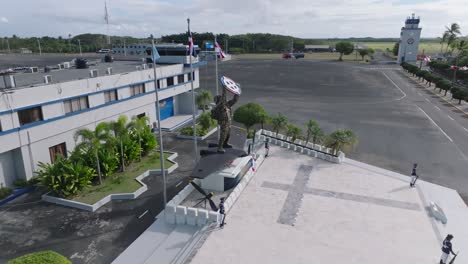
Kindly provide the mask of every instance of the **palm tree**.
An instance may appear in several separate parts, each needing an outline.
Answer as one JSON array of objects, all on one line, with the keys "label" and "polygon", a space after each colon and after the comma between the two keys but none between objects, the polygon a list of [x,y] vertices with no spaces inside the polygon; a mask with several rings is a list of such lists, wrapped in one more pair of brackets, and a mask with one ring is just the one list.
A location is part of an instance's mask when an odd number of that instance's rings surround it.
[{"label": "palm tree", "polygon": [[323,133],[317,122],[313,120],[309,120],[306,124],[306,131],[307,135],[306,138],[306,146],[309,141],[310,137],[311,135],[312,137],[312,143],[315,144],[323,137]]},{"label": "palm tree", "polygon": [[297,138],[301,136],[302,132],[300,128],[293,124],[290,123],[286,125],[287,131],[286,137],[287,135],[287,137],[291,136],[291,142],[294,142]]},{"label": "palm tree", "polygon": [[213,100],[211,92],[207,90],[202,90],[198,92],[196,98],[196,103],[199,109],[201,107],[204,113],[206,109],[206,107],[209,103],[209,102]]},{"label": "palm tree", "polygon": [[332,149],[333,153],[336,153],[335,154],[345,148],[348,147],[352,146],[357,143],[357,138],[354,133],[350,130],[345,129],[343,130],[337,130],[333,132],[327,137],[325,145],[330,148]]},{"label": "palm tree", "polygon": [[148,121],[149,123],[149,117],[145,116],[138,118],[137,116],[133,116],[131,121],[128,123],[127,128],[131,134],[132,134],[138,138],[139,145],[140,147],[139,158],[140,162],[142,158],[142,154],[143,146],[142,148],[141,138],[144,132],[144,131],[147,127]]},{"label": "palm tree", "polygon": [[285,128],[287,124],[287,117],[284,115],[280,113],[279,113],[275,116],[271,117],[271,123],[273,128],[276,133],[276,137],[278,134],[279,130]]},{"label": "palm tree", "polygon": [[450,34],[448,32],[444,32],[442,37],[441,40],[440,45],[441,43],[441,55],[443,51],[443,47],[444,43],[448,40]]},{"label": "palm tree", "polygon": [[104,123],[99,123],[96,127],[94,131],[85,128],[79,130],[75,132],[74,136],[75,142],[81,137],[81,141],[76,147],[76,149],[80,149],[84,150],[88,152],[91,151],[95,155],[97,172],[98,172],[99,183],[102,184],[102,178],[100,165],[99,156],[98,152],[104,148],[104,144],[108,143],[109,137],[108,128],[108,124],[103,122]]},{"label": "palm tree", "polygon": [[460,27],[457,23],[452,23],[449,28],[446,25],[446,30],[444,33],[445,38],[446,37],[447,44],[446,51],[446,55],[449,47],[453,45],[453,43],[457,40],[457,36],[461,34]]},{"label": "palm tree", "polygon": [[128,136],[127,121],[127,117],[123,115],[122,115],[115,121],[110,122],[109,127],[112,131],[116,140],[118,140],[120,145],[120,164],[121,168],[120,169],[122,173],[125,169],[125,161],[123,145],[123,140]]}]

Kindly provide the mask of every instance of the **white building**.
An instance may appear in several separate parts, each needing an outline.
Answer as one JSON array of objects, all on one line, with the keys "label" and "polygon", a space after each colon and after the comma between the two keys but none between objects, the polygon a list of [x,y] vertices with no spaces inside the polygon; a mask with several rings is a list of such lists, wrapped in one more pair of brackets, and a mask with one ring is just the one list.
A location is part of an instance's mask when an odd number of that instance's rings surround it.
[{"label": "white building", "polygon": [[398,63],[406,62],[413,63],[417,61],[417,57],[420,39],[421,32],[422,28],[419,28],[420,17],[416,18],[413,12],[412,17],[408,17],[405,22],[405,26],[401,30],[399,45],[398,58]]},{"label": "white building", "polygon": [[[74,134],[78,129],[85,128],[94,129],[99,122],[117,119],[120,115],[133,116],[148,116],[154,128],[156,121],[156,100],[153,70],[150,65],[142,64],[141,57],[139,61],[104,63],[99,62],[87,69],[75,69],[65,63],[48,73],[32,70],[28,73],[15,74],[13,84],[11,75],[0,76],[0,186],[11,186],[16,179],[29,179],[33,176],[39,162],[53,162],[57,153],[67,153],[75,148]],[[194,58],[193,73],[190,72],[189,57],[184,56],[176,61],[184,63],[157,65],[158,90],[161,108],[162,128],[172,129],[190,121],[192,113],[191,77],[195,88],[199,87],[198,59]]]}]

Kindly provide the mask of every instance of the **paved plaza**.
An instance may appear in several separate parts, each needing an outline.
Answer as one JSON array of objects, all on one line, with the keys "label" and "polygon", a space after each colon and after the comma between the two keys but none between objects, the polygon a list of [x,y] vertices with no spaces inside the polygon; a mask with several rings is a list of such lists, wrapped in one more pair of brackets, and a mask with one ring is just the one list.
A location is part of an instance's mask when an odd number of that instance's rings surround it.
[{"label": "paved plaza", "polygon": [[[220,263],[286,263],[439,263],[441,237],[447,232],[454,232],[454,248],[464,253],[467,245],[465,226],[455,220],[467,216],[466,208],[446,208],[447,204],[464,204],[459,196],[453,191],[447,195],[448,189],[424,182],[418,183],[418,188],[409,188],[408,177],[382,169],[348,159],[343,164],[334,164],[273,146],[270,151],[271,155],[263,164],[227,216],[227,227],[213,231],[190,262],[195,264]],[[429,199],[436,201],[444,207],[449,218],[449,223],[444,226],[428,216],[426,208]],[[464,263],[463,257],[460,253],[458,263]],[[438,193],[445,193],[436,199]]]}]

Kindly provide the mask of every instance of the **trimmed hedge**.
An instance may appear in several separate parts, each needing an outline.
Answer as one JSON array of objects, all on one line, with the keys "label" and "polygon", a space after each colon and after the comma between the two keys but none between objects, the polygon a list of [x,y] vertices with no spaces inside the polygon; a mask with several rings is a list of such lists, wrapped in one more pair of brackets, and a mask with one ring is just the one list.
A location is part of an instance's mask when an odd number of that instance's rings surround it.
[{"label": "trimmed hedge", "polygon": [[7,264],[46,264],[44,263],[51,264],[72,264],[72,262],[65,257],[53,251],[39,251],[41,252],[37,252],[24,255],[14,259],[7,262]]}]

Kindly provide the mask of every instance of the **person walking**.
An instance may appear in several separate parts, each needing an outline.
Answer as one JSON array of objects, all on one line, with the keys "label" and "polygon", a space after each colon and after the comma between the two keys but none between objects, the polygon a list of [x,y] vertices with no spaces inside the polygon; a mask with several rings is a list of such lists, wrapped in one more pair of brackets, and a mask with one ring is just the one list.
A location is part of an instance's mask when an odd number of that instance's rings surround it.
[{"label": "person walking", "polygon": [[269,153],[269,138],[267,138],[265,142],[265,157],[268,157]]},{"label": "person walking", "polygon": [[440,264],[447,264],[447,260],[450,253],[452,253],[456,258],[457,254],[454,253],[452,249],[452,245],[451,240],[453,239],[453,235],[449,234],[448,234],[446,238],[444,239],[442,247],[442,252],[443,252],[440,260]]},{"label": "person walking", "polygon": [[418,163],[414,163],[411,175],[410,187],[414,187],[416,182],[419,177],[416,172],[417,164]]},{"label": "person walking", "polygon": [[220,198],[219,211],[221,215],[222,219],[221,218],[220,228],[223,228],[226,223],[225,222],[225,216],[226,218],[225,211],[225,205],[224,207],[225,198],[223,197]]}]

